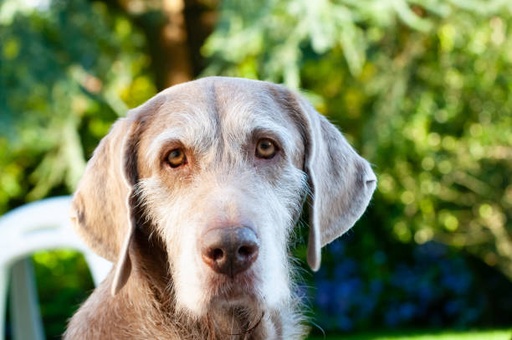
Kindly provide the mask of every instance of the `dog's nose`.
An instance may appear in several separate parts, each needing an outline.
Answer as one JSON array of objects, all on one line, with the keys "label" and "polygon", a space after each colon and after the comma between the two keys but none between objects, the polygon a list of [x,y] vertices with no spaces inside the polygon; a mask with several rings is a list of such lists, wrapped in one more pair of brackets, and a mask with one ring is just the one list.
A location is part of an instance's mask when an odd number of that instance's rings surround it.
[{"label": "dog's nose", "polygon": [[238,274],[248,269],[257,258],[259,250],[259,241],[254,231],[247,227],[230,227],[228,228],[218,228],[207,231],[203,236],[201,248],[203,261],[216,272],[222,274],[230,276],[232,278]]}]

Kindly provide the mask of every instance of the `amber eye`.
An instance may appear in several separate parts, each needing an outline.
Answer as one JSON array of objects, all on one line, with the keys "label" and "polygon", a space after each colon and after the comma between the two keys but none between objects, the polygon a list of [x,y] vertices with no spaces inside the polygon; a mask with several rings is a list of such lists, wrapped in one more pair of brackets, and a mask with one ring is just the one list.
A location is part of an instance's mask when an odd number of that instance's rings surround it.
[{"label": "amber eye", "polygon": [[172,168],[176,168],[181,166],[187,163],[187,159],[185,153],[182,148],[179,148],[171,150],[167,157],[167,162],[170,166]]},{"label": "amber eye", "polygon": [[273,158],[276,154],[278,150],[277,146],[276,145],[272,140],[265,138],[258,140],[256,147],[256,157],[265,159],[269,159]]}]

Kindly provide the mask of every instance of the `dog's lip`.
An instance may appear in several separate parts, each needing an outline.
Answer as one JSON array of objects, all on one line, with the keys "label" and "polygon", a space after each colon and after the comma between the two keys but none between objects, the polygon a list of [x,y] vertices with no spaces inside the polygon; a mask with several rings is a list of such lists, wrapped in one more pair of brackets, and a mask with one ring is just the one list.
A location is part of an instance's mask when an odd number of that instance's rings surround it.
[{"label": "dog's lip", "polygon": [[248,270],[250,271],[239,274],[233,278],[225,275],[213,273],[210,278],[209,286],[212,287],[212,297],[221,297],[229,299],[235,299],[241,296],[245,296],[252,295],[254,289],[257,285],[257,279],[252,270]]},{"label": "dog's lip", "polygon": [[258,295],[252,290],[247,289],[247,290],[238,287],[231,290],[220,292],[216,295],[212,295],[210,299],[210,304],[219,306],[237,306],[235,305],[244,306],[259,305],[258,303],[254,304],[258,299]]}]

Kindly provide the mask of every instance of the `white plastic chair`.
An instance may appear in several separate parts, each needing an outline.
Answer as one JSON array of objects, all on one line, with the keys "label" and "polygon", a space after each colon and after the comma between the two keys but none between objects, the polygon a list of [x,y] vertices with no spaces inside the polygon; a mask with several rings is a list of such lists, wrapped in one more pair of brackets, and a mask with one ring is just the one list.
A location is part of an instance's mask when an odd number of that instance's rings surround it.
[{"label": "white plastic chair", "polygon": [[56,249],[73,249],[83,253],[96,285],[104,279],[112,266],[110,262],[98,256],[88,249],[72,228],[69,216],[71,198],[66,196],[46,199],[22,206],[0,217],[0,340],[4,340],[6,317],[6,308],[9,278],[11,279],[11,320],[13,339],[20,340],[34,339],[35,340],[44,339],[43,327],[39,313],[37,293],[33,272],[29,256],[38,251]]}]

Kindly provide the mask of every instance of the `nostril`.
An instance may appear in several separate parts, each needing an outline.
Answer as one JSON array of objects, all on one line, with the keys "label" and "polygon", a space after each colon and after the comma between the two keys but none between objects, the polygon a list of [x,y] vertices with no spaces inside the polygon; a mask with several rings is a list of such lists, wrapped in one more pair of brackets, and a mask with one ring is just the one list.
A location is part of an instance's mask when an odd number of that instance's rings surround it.
[{"label": "nostril", "polygon": [[244,245],[240,247],[239,248],[236,254],[236,256],[235,263],[240,265],[242,266],[247,265],[247,266],[251,264],[256,258],[258,253],[258,249],[257,245],[253,244],[249,245]]},{"label": "nostril", "polygon": [[227,255],[225,250],[218,248],[210,247],[212,248],[206,248],[203,252],[203,261],[211,267],[213,268],[217,268],[221,267],[226,264],[225,263],[227,259]]},{"label": "nostril", "polygon": [[239,248],[238,253],[240,256],[244,257],[248,257],[254,253],[253,248],[248,246],[243,246]]},{"label": "nostril", "polygon": [[223,250],[219,248],[215,248],[210,250],[207,255],[211,260],[216,261],[220,261],[225,255],[225,254]]}]

